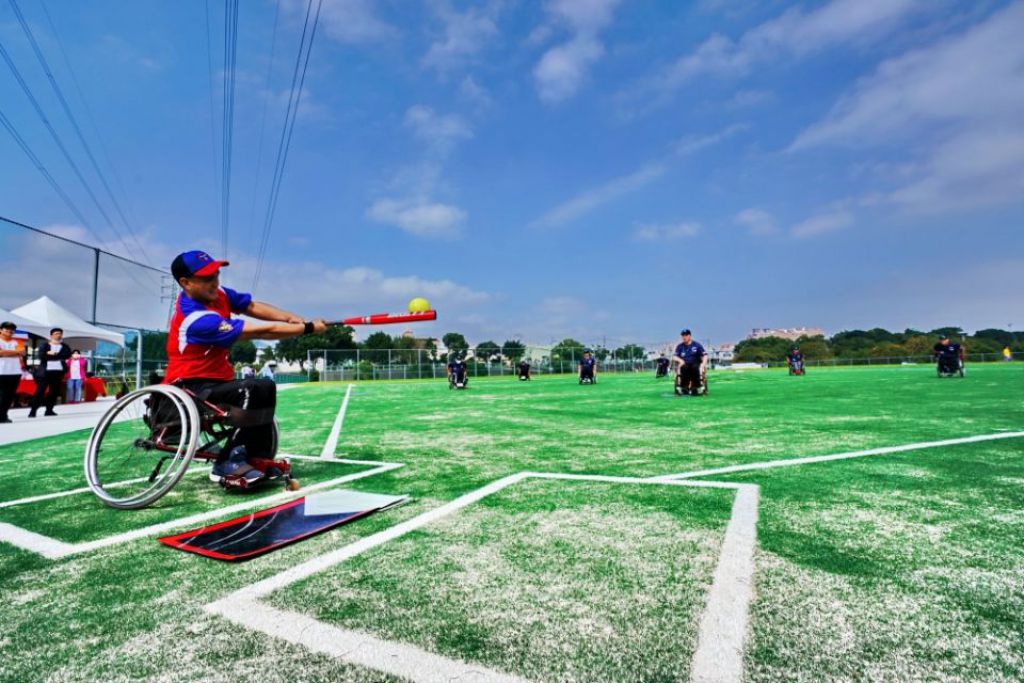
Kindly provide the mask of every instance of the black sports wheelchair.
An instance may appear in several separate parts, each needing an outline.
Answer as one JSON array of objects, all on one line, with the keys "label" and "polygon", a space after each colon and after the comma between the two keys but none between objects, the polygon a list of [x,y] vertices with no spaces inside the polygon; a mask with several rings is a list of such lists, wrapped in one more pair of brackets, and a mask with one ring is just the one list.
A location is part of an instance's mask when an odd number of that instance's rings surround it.
[{"label": "black sports wheelchair", "polygon": [[704,364],[688,365],[681,363],[677,366],[674,385],[674,392],[676,396],[708,396],[708,385],[706,368]]},{"label": "black sports wheelchair", "polygon": [[959,377],[963,378],[965,375],[963,354],[951,357],[939,354],[936,358],[937,376],[941,378],[950,377]]},{"label": "black sports wheelchair", "polygon": [[457,373],[455,372],[450,372],[448,376],[449,389],[466,389],[468,385],[468,375],[467,370],[463,369]]},{"label": "black sports wheelchair", "polygon": [[[178,386],[157,384],[139,389],[120,397],[102,417],[90,436],[85,455],[85,472],[89,488],[108,506],[121,509],[136,509],[151,505],[171,490],[181,479],[193,460],[213,461],[219,458],[236,429],[268,423],[266,411],[248,411],[234,406],[218,405],[199,398],[194,392]],[[290,465],[287,460],[275,459],[279,441],[279,429],[276,419],[272,419],[272,444],[269,458],[248,458],[248,464],[263,475],[254,481],[238,474],[217,478],[226,489],[243,489],[281,480],[289,490],[297,490],[300,482],[292,477]]]}]

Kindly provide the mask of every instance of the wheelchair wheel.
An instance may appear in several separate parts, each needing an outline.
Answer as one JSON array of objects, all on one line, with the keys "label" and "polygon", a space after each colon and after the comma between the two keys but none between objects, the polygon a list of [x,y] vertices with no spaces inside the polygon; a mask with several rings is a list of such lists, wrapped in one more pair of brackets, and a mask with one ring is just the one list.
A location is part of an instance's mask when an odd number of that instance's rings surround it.
[{"label": "wheelchair wheel", "polygon": [[154,385],[137,390],[122,397],[105,413],[91,435],[85,454],[85,474],[90,489],[108,506],[120,509],[136,509],[150,505],[164,495],[181,479],[196,451],[199,439],[200,420],[197,408],[191,397],[178,387],[166,385]]}]

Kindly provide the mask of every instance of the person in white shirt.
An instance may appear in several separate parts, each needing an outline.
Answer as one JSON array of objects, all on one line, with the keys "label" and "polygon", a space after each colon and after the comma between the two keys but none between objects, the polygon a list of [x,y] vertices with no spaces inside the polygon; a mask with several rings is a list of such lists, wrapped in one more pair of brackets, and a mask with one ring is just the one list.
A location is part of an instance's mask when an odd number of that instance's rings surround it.
[{"label": "person in white shirt", "polygon": [[13,322],[3,321],[0,325],[0,424],[13,422],[9,419],[8,412],[15,398],[17,389],[22,377],[21,357],[22,353],[19,343],[13,336],[16,330],[16,326]]},{"label": "person in white shirt", "polygon": [[35,418],[38,408],[45,402],[46,409],[44,415],[49,416],[55,416],[54,406],[61,391],[67,369],[67,362],[71,355],[71,349],[62,342],[64,331],[60,328],[53,328],[50,332],[50,339],[41,345],[38,352],[39,364],[35,376],[37,388],[28,417]]},{"label": "person in white shirt", "polygon": [[274,368],[277,364],[273,361],[269,361],[265,363],[260,372],[260,377],[272,380],[275,380]]},{"label": "person in white shirt", "polygon": [[247,364],[242,366],[240,373],[242,379],[252,379],[255,375],[255,370],[249,365]]}]

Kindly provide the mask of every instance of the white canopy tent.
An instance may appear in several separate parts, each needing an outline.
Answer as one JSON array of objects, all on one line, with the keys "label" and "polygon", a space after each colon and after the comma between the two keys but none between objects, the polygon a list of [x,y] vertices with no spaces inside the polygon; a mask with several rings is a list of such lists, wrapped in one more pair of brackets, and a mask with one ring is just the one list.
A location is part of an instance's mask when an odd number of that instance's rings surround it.
[{"label": "white canopy tent", "polygon": [[2,308],[0,308],[0,322],[5,321],[13,322],[17,327],[18,331],[25,332],[35,335],[48,338],[50,327],[24,317]]},{"label": "white canopy tent", "polygon": [[63,329],[66,343],[84,350],[94,350],[97,341],[104,341],[112,343],[123,348],[125,344],[124,335],[92,325],[44,295],[11,311],[13,314],[37,323],[37,327],[45,328],[41,335],[48,338],[50,328],[58,327]]}]

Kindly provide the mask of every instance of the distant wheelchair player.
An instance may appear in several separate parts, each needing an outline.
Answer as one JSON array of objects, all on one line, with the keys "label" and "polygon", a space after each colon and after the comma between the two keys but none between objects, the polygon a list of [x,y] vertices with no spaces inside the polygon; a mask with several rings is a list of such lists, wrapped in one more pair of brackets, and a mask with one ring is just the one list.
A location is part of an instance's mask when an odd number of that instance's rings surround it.
[{"label": "distant wheelchair player", "polygon": [[465,389],[468,384],[468,376],[466,362],[459,356],[453,356],[447,365],[447,372],[449,384],[449,389]]},{"label": "distant wheelchair player", "polygon": [[597,384],[597,368],[596,361],[590,349],[585,349],[583,355],[578,364],[578,380],[580,385],[587,384]]},{"label": "distant wheelchair player", "polygon": [[789,375],[794,375],[801,376],[805,374],[804,356],[798,347],[794,346],[787,356]]},{"label": "distant wheelchair player", "polygon": [[692,334],[689,329],[685,329],[680,332],[681,341],[676,347],[672,362],[677,365],[677,370],[674,391],[677,396],[690,396],[707,395],[707,374],[708,354],[700,343],[692,339]]},{"label": "distant wheelchair player", "polygon": [[532,371],[530,363],[524,359],[517,365],[518,379],[521,381],[530,381],[532,377]]},{"label": "distant wheelchair player", "polygon": [[667,376],[670,365],[670,360],[663,354],[656,360],[656,378],[662,378]]},{"label": "distant wheelchair player", "polygon": [[934,358],[937,364],[937,376],[942,377],[951,377],[955,376],[964,377],[964,353],[961,345],[951,341],[947,335],[943,334],[933,348]]}]

